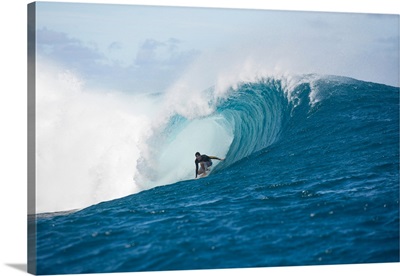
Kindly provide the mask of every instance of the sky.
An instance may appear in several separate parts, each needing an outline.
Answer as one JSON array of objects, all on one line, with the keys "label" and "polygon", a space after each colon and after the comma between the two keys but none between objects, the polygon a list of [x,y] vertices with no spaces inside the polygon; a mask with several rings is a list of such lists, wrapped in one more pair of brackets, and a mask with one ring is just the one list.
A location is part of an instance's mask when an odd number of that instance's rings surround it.
[{"label": "sky", "polygon": [[36,17],[37,51],[39,61],[51,62],[78,73],[93,87],[137,93],[157,93],[165,91],[189,71],[198,74],[204,90],[218,81],[217,75],[224,74],[240,75],[242,70],[251,70],[251,75],[261,71],[267,74],[306,74],[310,73],[342,75],[362,80],[376,82],[395,86],[399,86],[399,15],[325,12],[282,11],[222,8],[207,8],[97,4],[38,2]]}]

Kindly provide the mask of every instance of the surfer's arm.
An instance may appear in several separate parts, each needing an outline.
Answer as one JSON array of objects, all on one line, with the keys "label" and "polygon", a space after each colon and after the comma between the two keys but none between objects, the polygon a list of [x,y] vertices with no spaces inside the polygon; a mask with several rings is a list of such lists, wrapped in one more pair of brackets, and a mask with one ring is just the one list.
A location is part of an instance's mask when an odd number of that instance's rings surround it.
[{"label": "surfer's arm", "polygon": [[198,175],[198,162],[195,162],[196,166],[196,170],[195,177],[196,179]]},{"label": "surfer's arm", "polygon": [[213,156],[209,156],[210,159],[214,159],[222,161],[225,160],[218,157]]}]

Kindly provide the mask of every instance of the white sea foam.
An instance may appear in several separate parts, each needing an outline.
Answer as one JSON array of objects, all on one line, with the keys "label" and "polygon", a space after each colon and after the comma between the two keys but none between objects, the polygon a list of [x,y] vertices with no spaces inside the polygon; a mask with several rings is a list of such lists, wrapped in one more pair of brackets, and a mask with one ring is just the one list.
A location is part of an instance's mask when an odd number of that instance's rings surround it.
[{"label": "white sea foam", "polygon": [[[212,155],[224,155],[228,151],[233,135],[224,125],[223,119],[217,116],[205,117],[213,112],[213,107],[207,105],[207,100],[203,101],[199,92],[189,88],[184,96],[177,89],[166,95],[129,95],[115,91],[104,91],[87,87],[82,77],[75,73],[60,67],[44,62],[39,62],[37,66],[36,97],[36,177],[37,213],[60,211],[83,208],[99,202],[121,197],[153,187],[194,177],[194,153],[198,151]],[[189,118],[183,129],[172,129],[173,133],[163,133],[169,120],[175,113]],[[177,99],[183,96],[183,101]]]}]

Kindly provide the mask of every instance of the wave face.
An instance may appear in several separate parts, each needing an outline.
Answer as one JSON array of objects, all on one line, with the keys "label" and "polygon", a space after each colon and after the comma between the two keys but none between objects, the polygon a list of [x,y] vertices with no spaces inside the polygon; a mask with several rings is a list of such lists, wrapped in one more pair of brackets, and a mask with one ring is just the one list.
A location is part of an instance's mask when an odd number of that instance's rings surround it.
[{"label": "wave face", "polygon": [[[261,78],[255,81],[239,83],[222,93],[212,88],[195,97],[162,98],[158,95],[152,95],[161,104],[157,106],[158,114],[146,129],[147,140],[138,139],[138,151],[134,185],[141,185],[144,191],[111,201],[106,201],[72,213],[53,213],[37,215],[30,223],[37,223],[37,274],[87,273],[249,267],[389,262],[399,262],[399,88],[342,77],[307,75],[288,78]],[[209,177],[191,181],[194,176],[194,151],[227,158],[224,162],[217,163]],[[163,104],[167,102],[178,102],[177,106]]]}]

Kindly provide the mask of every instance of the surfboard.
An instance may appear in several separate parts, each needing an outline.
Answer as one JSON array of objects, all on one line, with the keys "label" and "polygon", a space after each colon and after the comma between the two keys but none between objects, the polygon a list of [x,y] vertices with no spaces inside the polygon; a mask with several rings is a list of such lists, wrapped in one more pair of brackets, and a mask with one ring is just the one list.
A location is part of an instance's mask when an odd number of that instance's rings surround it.
[{"label": "surfboard", "polygon": [[209,167],[207,167],[205,173],[203,173],[199,175],[198,175],[197,179],[206,177],[210,174],[211,170]]},{"label": "surfboard", "polygon": [[208,176],[210,174],[208,173],[204,173],[200,175],[198,175],[198,178],[203,178]]}]

